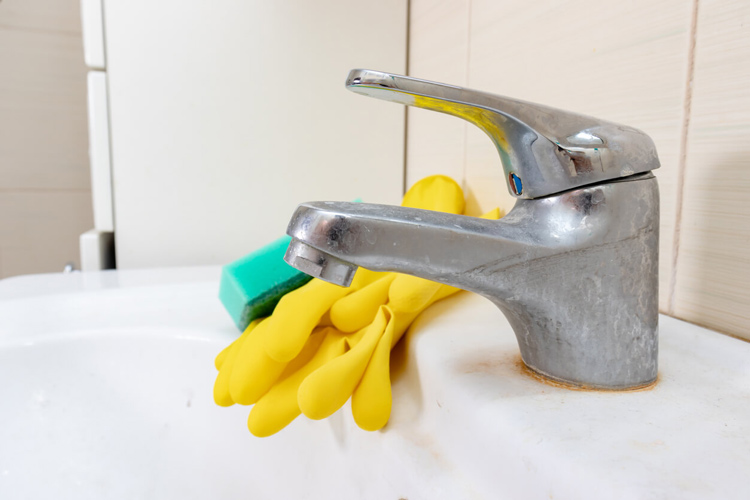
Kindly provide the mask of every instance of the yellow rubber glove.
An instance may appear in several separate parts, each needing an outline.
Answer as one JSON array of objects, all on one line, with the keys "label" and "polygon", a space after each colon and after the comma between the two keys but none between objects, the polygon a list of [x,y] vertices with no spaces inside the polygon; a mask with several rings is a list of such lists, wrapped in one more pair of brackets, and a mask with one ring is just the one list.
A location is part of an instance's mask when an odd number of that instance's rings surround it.
[{"label": "yellow rubber glove", "polygon": [[[242,336],[220,353],[215,362],[219,371],[214,391],[217,404],[228,405],[234,403],[255,404],[248,419],[248,427],[256,436],[267,436],[279,431],[298,416],[302,409],[310,418],[324,418],[337,410],[353,394],[353,411],[359,427],[370,430],[382,427],[388,419],[391,406],[389,368],[390,351],[420,312],[434,302],[459,290],[422,279],[393,273],[375,273],[360,268],[351,288],[345,289],[316,280],[284,297],[270,318],[252,323]],[[443,176],[434,176],[418,182],[404,197],[404,206],[461,213],[464,205],[462,192],[455,182]]]},{"label": "yellow rubber glove", "polygon": [[[375,320],[365,329],[361,338],[352,349],[323,366],[304,379],[298,390],[298,403],[303,414],[312,419],[327,418],[342,406],[352,396],[352,411],[356,423],[364,430],[377,430],[383,427],[389,418],[391,409],[390,364],[390,352],[411,324],[421,312],[435,302],[461,290],[413,276],[399,274],[393,280],[389,289],[387,305],[380,305]],[[500,214],[498,208],[482,217],[487,218],[498,218]]]},{"label": "yellow rubber glove", "polygon": [[312,334],[299,356],[292,361],[276,383],[252,408],[248,418],[248,427],[251,433],[258,437],[265,437],[276,433],[285,427],[301,414],[297,396],[298,388],[307,377],[325,364],[350,350],[354,339],[353,334],[346,334],[331,327],[320,327]]},{"label": "yellow rubber glove", "polygon": [[[371,431],[379,430],[386,424],[390,416],[392,402],[390,372],[390,352],[419,313],[435,302],[456,293],[459,289],[408,275],[400,275],[390,289],[388,306],[392,319],[379,341],[360,381],[352,395],[352,412],[355,421],[360,428]],[[487,219],[498,219],[504,214],[497,208],[482,216]]]},{"label": "yellow rubber glove", "polygon": [[248,335],[252,332],[261,320],[257,319],[250,323],[241,336],[219,353],[215,360],[215,366],[219,371],[214,386],[214,399],[216,404],[220,406],[232,406],[234,403],[229,390],[229,384],[237,354]]},{"label": "yellow rubber glove", "polygon": [[[299,354],[316,325],[331,306],[334,301],[353,290],[357,290],[371,282],[379,274],[365,269],[359,269],[353,280],[351,290],[315,279],[302,287],[282,297],[272,315],[260,321],[238,348],[229,380],[229,392],[233,402],[246,405],[255,404],[261,396],[266,393],[280,376],[289,362]],[[269,354],[267,346],[278,338],[286,338],[295,351],[283,361]],[[272,345],[280,345],[277,341]]]},{"label": "yellow rubber glove", "polygon": [[[327,335],[337,340],[339,348],[335,351],[323,349],[310,362],[310,354],[300,355],[300,363],[289,364],[289,370],[252,409],[248,421],[248,427],[255,436],[263,437],[278,432],[302,413],[313,420],[325,418],[336,412],[351,396],[353,417],[360,428],[371,431],[381,429],[389,419],[392,403],[390,379],[390,352],[417,316],[434,302],[460,291],[456,288],[412,276],[390,273],[387,305],[376,305],[377,313],[373,322],[355,333],[344,333],[328,327]],[[370,310],[377,299],[376,294],[366,294],[363,289],[357,293],[362,300],[362,310]],[[496,219],[501,215],[498,208],[483,217]],[[374,301],[364,305],[364,299],[369,296]],[[340,301],[349,299],[351,295]]]},{"label": "yellow rubber glove", "polygon": [[[335,311],[331,307],[340,299],[367,286],[367,295],[385,296],[382,292],[388,287],[382,282],[372,289],[366,285],[388,278],[382,275],[391,273],[377,273],[361,268],[357,271],[351,287],[345,288],[314,279],[306,285],[284,296],[276,307],[271,317],[272,324],[268,326],[275,333],[266,337],[264,345],[268,356],[279,362],[288,362],[300,352],[311,332],[326,312],[331,309],[330,319],[337,328],[339,322],[345,322],[344,332],[355,330],[350,321],[352,315],[366,318],[365,324],[369,323],[374,315],[359,310],[357,305],[341,306]],[[465,204],[462,190],[456,182],[448,177],[436,175],[423,179],[415,184],[405,195],[401,206],[459,214],[463,212]],[[353,304],[363,303],[362,299],[354,299]]]},{"label": "yellow rubber glove", "polygon": [[[316,279],[282,297],[271,316],[247,329],[236,343],[218,356],[223,360],[229,358],[230,353],[234,353],[230,365],[218,374],[215,390],[215,400],[218,405],[226,406],[235,403],[246,405],[254,404],[269,390],[284,371],[285,367],[301,352],[316,325],[346,323],[345,332],[354,331],[360,327],[351,328],[352,323],[361,323],[365,325],[371,322],[378,305],[385,303],[383,291],[391,273],[378,273],[361,268],[357,271],[350,287],[345,288]],[[465,207],[462,190],[455,181],[445,176],[431,176],[416,183],[405,195],[402,204],[408,207],[440,210],[453,213],[461,213]],[[333,313],[332,306],[340,299],[360,290],[366,293],[338,309]],[[380,300],[375,307],[368,311],[360,310],[364,303],[369,304],[373,295],[377,295]]]}]

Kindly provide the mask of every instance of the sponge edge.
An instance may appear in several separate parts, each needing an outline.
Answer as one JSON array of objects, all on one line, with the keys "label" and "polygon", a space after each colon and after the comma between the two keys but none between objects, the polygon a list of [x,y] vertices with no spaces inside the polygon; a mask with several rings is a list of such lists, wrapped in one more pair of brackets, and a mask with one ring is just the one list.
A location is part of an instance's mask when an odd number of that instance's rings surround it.
[{"label": "sponge edge", "polygon": [[253,319],[270,315],[282,296],[308,282],[312,278],[290,266],[282,259],[291,240],[290,236],[283,236],[275,241],[223,267],[219,292],[219,298],[241,332],[244,331]]}]

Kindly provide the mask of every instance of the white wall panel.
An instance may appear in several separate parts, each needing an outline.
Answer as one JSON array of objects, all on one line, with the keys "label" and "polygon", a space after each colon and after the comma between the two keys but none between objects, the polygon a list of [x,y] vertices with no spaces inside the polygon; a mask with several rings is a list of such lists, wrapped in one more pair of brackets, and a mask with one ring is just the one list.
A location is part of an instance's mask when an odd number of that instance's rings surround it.
[{"label": "white wall panel", "polygon": [[359,197],[372,202],[399,203],[403,188],[404,109],[400,106],[359,96],[344,90],[344,80],[350,68],[361,67],[405,73],[407,3],[403,1],[363,2],[332,0],[313,2],[260,2],[224,1],[207,3],[139,0],[131,2],[106,1],[104,7],[111,122],[117,257],[118,268],[223,263],[235,259],[282,235],[297,203],[318,199],[349,200]]},{"label": "white wall panel", "polygon": [[82,32],[84,44],[84,57],[86,64],[89,68],[104,70],[106,66],[106,62],[103,19],[103,0],[81,0],[81,18]]},{"label": "white wall panel", "polygon": [[92,200],[93,204],[95,229],[110,232],[114,230],[111,172],[109,121],[106,73],[99,71],[89,71],[88,76],[88,105],[89,127],[89,153],[91,168]]}]

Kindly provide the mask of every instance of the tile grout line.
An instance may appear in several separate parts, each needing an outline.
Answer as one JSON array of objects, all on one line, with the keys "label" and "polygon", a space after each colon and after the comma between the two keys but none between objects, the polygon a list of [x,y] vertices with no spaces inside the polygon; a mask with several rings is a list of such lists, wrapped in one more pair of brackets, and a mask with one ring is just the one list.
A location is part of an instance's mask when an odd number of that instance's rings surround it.
[{"label": "tile grout line", "polygon": [[88,188],[0,188],[0,194],[52,194],[69,193],[73,194],[90,193],[92,189]]},{"label": "tile grout line", "polygon": [[[467,0],[467,16],[466,55],[465,72],[464,87],[469,88],[469,82],[471,50],[472,8],[472,0]],[[469,123],[464,120],[463,127],[464,125],[463,152],[462,187],[465,197],[468,193],[467,165],[468,161],[468,135]]]},{"label": "tile grout line", "polygon": [[692,4],[689,33],[689,41],[687,55],[688,60],[685,85],[678,162],[675,221],[672,250],[672,265],[669,286],[669,303],[667,313],[673,317],[675,313],[677,272],[679,260],[681,230],[687,155],[689,128],[690,124],[696,47],[699,0],[693,0]]},{"label": "tile grout line", "polygon": [[30,26],[17,26],[6,24],[0,24],[0,31],[5,30],[7,31],[20,32],[32,34],[36,34],[57,35],[80,39],[82,38],[81,32],[65,30],[66,29],[60,29],[42,28]]},{"label": "tile grout line", "polygon": [[[108,53],[106,27],[106,11],[105,2],[102,0],[101,5],[102,40],[104,52],[104,66],[101,70],[104,75],[105,80],[106,98],[106,110],[107,122],[106,120],[109,161],[109,172],[110,204],[113,239],[117,232],[115,201],[116,196],[115,189],[114,156],[113,126],[110,83],[110,61]],[[113,256],[114,268],[117,269],[116,261],[117,246],[115,237],[113,246],[114,258]]]},{"label": "tile grout line", "polygon": [[[407,192],[408,182],[408,136],[409,114],[409,106],[404,106],[404,122],[403,155],[402,182],[402,197]],[[411,8],[412,2],[411,0],[407,0],[406,5],[406,41],[405,46],[406,51],[405,56],[405,75],[411,76],[410,61],[411,29]]]}]

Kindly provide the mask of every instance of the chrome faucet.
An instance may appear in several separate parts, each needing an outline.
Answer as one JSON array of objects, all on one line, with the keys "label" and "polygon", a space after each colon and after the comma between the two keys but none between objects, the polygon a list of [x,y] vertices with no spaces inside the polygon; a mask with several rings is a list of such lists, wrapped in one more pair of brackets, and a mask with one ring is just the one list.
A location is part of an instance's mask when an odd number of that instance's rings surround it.
[{"label": "chrome faucet", "polygon": [[378,271],[397,271],[473,291],[491,300],[505,315],[516,334],[523,361],[532,370],[551,379],[591,388],[624,389],[648,385],[656,380],[658,345],[658,258],[659,198],[657,180],[650,171],[660,166],[652,139],[637,129],[531,103],[443,84],[367,70],[352,70],[345,85],[356,93],[455,115],[475,124],[488,134],[500,153],[510,193],[518,199],[508,215],[497,221],[394,206],[337,202],[312,202],[299,205],[286,230],[292,238],[284,260],[304,273],[347,287],[358,266]]}]

